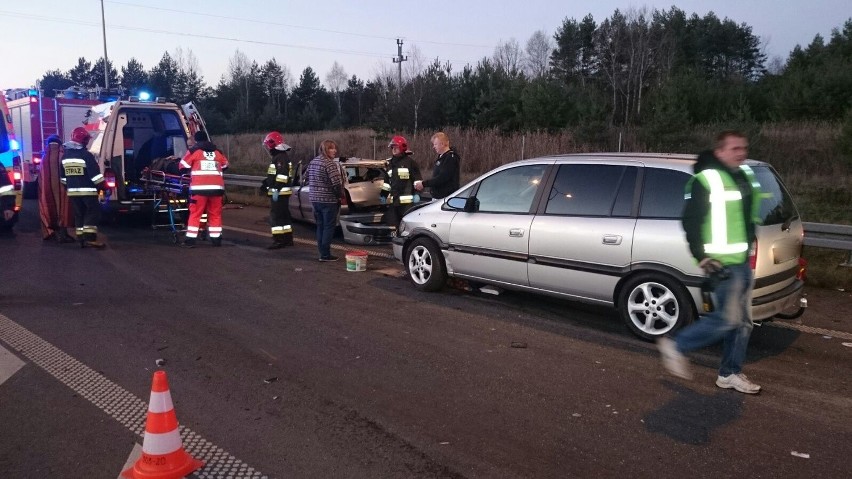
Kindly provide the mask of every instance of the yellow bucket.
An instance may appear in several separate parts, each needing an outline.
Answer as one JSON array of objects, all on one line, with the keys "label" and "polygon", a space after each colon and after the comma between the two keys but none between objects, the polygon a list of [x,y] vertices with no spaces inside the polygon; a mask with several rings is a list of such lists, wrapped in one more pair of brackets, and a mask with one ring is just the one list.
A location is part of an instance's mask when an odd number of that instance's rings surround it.
[{"label": "yellow bucket", "polygon": [[351,271],[358,272],[366,271],[367,267],[368,253],[365,251],[358,250],[356,251],[351,251],[347,252],[345,256],[346,260],[346,267],[347,271]]}]

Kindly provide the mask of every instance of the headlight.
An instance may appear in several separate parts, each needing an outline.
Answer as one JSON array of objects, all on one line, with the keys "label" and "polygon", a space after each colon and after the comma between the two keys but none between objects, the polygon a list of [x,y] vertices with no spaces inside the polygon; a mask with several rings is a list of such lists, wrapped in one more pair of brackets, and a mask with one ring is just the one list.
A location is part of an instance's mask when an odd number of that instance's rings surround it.
[{"label": "headlight", "polygon": [[398,236],[403,236],[407,235],[406,230],[406,222],[403,220],[401,220],[398,228],[396,234]]}]

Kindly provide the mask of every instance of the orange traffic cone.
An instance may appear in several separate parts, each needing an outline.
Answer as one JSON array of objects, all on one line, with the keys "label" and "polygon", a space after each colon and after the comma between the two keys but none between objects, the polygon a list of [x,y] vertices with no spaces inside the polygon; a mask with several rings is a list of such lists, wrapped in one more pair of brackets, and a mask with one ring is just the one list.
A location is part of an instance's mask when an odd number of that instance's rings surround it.
[{"label": "orange traffic cone", "polygon": [[165,371],[155,371],[153,379],[145,430],[142,455],[132,467],[122,472],[122,476],[131,479],[175,479],[182,478],[203,466],[203,462],[190,456],[183,448]]}]

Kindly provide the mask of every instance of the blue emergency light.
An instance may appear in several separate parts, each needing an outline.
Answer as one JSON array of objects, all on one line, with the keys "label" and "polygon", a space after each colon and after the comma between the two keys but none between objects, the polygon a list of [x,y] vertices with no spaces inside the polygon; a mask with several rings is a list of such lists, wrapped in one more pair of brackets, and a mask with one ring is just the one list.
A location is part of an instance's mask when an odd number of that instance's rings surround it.
[{"label": "blue emergency light", "polygon": [[20,147],[18,141],[14,139],[11,139],[9,144],[11,149],[14,150],[18,150]]},{"label": "blue emergency light", "polygon": [[151,98],[151,94],[145,91],[140,91],[138,95],[139,100],[142,101],[149,101]]},{"label": "blue emergency light", "polygon": [[33,89],[29,89],[28,91],[28,95],[31,96],[38,96],[39,94],[38,90]]}]

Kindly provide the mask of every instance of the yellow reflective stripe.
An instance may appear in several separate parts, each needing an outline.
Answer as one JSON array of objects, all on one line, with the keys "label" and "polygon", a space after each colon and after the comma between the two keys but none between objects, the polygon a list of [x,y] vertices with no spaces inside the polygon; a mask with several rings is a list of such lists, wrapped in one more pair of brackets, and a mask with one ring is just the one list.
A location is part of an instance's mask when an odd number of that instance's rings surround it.
[{"label": "yellow reflective stripe", "polygon": [[289,179],[289,177],[287,175],[283,174],[279,174],[277,175],[276,176],[276,181],[284,182],[286,183]]},{"label": "yellow reflective stripe", "polygon": [[413,201],[413,195],[401,195],[399,198],[399,203],[402,204],[412,203]]},{"label": "yellow reflective stripe", "polygon": [[410,173],[408,168],[399,168],[397,169],[398,175],[398,177],[403,180],[409,179]]},{"label": "yellow reflective stripe", "polygon": [[14,186],[12,185],[8,185],[6,186],[0,186],[0,195],[7,195],[14,191]]},{"label": "yellow reflective stripe", "polygon": [[69,159],[64,159],[62,160],[62,164],[63,166],[84,165],[85,167],[85,160],[81,159],[67,158]]},{"label": "yellow reflective stripe", "polygon": [[276,174],[277,170],[275,166],[275,164],[270,164],[267,171],[267,175],[271,175]]},{"label": "yellow reflective stripe", "polygon": [[273,235],[279,234],[283,234],[292,233],[292,229],[291,225],[285,225],[281,226],[274,226],[270,229]]},{"label": "yellow reflective stripe", "polygon": [[391,187],[389,183],[383,183],[382,188],[383,191],[390,191],[391,189]]},{"label": "yellow reflective stripe", "polygon": [[710,169],[711,170],[705,170],[704,175],[710,188],[709,197],[710,202],[711,232],[711,239],[710,243],[705,245],[705,251],[710,251],[722,249],[727,247],[727,229],[726,202],[727,198],[723,183],[718,171]]}]

